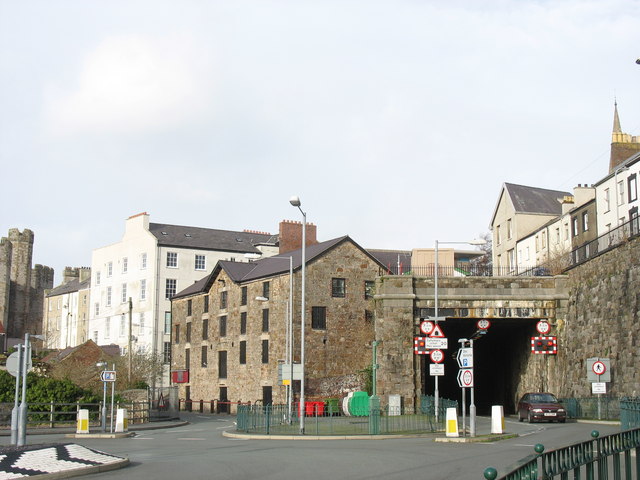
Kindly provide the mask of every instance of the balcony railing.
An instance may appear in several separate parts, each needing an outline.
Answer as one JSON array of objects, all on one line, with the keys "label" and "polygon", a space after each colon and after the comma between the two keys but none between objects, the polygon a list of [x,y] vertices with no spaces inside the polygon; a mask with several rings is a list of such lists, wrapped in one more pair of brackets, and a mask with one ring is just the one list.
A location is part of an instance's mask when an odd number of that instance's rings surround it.
[{"label": "balcony railing", "polygon": [[590,259],[595,257],[620,245],[632,238],[637,237],[640,233],[640,217],[635,217],[616,228],[600,236],[596,239],[586,243],[571,251],[569,268],[579,265]]}]

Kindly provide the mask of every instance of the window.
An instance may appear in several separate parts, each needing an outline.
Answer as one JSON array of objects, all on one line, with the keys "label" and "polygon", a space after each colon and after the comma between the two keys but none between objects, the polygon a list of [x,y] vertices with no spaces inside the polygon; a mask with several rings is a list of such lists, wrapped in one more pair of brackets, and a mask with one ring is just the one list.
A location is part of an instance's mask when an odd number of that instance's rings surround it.
[{"label": "window", "polygon": [[262,284],[263,288],[263,294],[262,296],[268,299],[270,298],[270,282],[265,282]]},{"label": "window", "polygon": [[[515,253],[514,249],[509,249],[508,252],[509,267],[512,269],[514,269],[516,265],[515,258]],[[543,238],[542,236],[544,243],[544,235]]]},{"label": "window", "polygon": [[496,242],[499,246],[501,243],[501,233],[500,226],[499,224],[496,228]]},{"label": "window", "polygon": [[569,225],[570,224],[566,223],[564,225],[564,240],[569,240]]},{"label": "window", "polygon": [[165,311],[164,324],[164,334],[170,335],[171,331],[171,312],[169,311]]},{"label": "window", "polygon": [[184,359],[185,363],[185,369],[187,369],[187,371],[190,367],[190,350],[191,349],[187,348],[185,350],[185,355]]},{"label": "window", "polygon": [[120,320],[119,336],[123,338],[126,334],[126,318],[124,314],[122,314]]},{"label": "window", "polygon": [[175,279],[166,279],[165,296],[166,299],[169,299],[176,294],[177,286],[177,280]]},{"label": "window", "polygon": [[174,340],[176,344],[179,344],[180,342],[180,325],[178,324],[176,324],[174,328],[175,333],[174,336]]},{"label": "window", "polygon": [[269,340],[262,340],[262,356],[261,354],[262,363],[265,364],[269,363]]},{"label": "window", "polygon": [[169,268],[177,268],[178,266],[178,256],[177,252],[167,252],[166,265]]},{"label": "window", "polygon": [[243,286],[241,289],[241,305],[247,305],[247,286]]},{"label": "window", "polygon": [[185,341],[187,342],[191,342],[191,338],[192,324],[193,323],[189,322],[187,323],[186,324],[186,330]]},{"label": "window", "polygon": [[588,230],[588,212],[583,212],[582,215],[583,228],[583,232],[587,232]]},{"label": "window", "polygon": [[269,309],[263,309],[262,312],[262,332],[268,332],[269,330]]},{"label": "window", "polygon": [[628,177],[628,201],[631,202],[637,200],[637,185],[636,174],[633,174]]},{"label": "window", "polygon": [[242,312],[240,315],[240,334],[243,335],[247,333],[247,312]]},{"label": "window", "polygon": [[326,307],[314,306],[312,309],[312,329],[326,329]]},{"label": "window", "polygon": [[127,273],[128,269],[128,257],[123,257],[121,267],[122,265],[122,273],[125,274]]},{"label": "window", "polygon": [[346,280],[343,278],[332,278],[332,297],[345,297],[346,293]]},{"label": "window", "polygon": [[144,333],[143,331],[145,327],[145,312],[141,312],[139,316],[139,335],[141,335]]},{"label": "window", "polygon": [[618,182],[618,200],[617,198],[618,205],[620,205],[624,204],[625,193],[624,190],[624,181],[622,180]]},{"label": "window", "polygon": [[202,346],[201,349],[201,367],[206,368],[207,366],[207,351],[208,347],[206,346]]},{"label": "window", "polygon": [[226,309],[227,307],[228,292],[226,291],[221,291],[220,294],[220,309]]},{"label": "window", "polygon": [[146,300],[146,279],[141,279],[140,282],[140,300]]},{"label": "window", "polygon": [[209,311],[209,296],[207,295],[205,295],[203,299],[203,313],[208,313]]},{"label": "window", "polygon": [[195,256],[195,269],[198,270],[206,270],[206,259],[205,255],[201,255],[197,254]]},{"label": "window", "polygon": [[239,364],[246,364],[246,354],[247,342],[245,341],[240,341],[239,348]]},{"label": "window", "polygon": [[96,317],[98,317],[100,312],[99,302],[98,304],[97,301],[94,305],[94,312]]},{"label": "window", "polygon": [[204,340],[208,339],[208,319],[206,318],[202,320],[202,339]]},{"label": "window", "polygon": [[94,343],[98,344],[98,337],[99,333],[96,329],[94,332],[93,330],[93,339]]},{"label": "window", "polygon": [[106,306],[108,307],[112,306],[111,305],[112,287],[110,286],[107,287],[106,298]]},{"label": "window", "polygon": [[610,189],[608,188],[604,190],[604,200],[605,212],[609,212],[610,210]]},{"label": "window", "polygon": [[555,242],[556,244],[560,244],[561,238],[560,233],[560,229],[558,226],[555,230],[555,236],[556,240]]},{"label": "window", "polygon": [[140,257],[140,268],[141,270],[145,270],[147,267],[147,255],[146,253],[142,253]]},{"label": "window", "polygon": [[96,278],[95,282],[96,286],[99,286],[101,281],[101,276],[100,272],[96,272]]},{"label": "window", "polygon": [[545,249],[547,247],[547,243],[546,241],[547,237],[547,233],[546,230],[542,232],[541,233],[541,243],[542,249]]},{"label": "window", "polygon": [[572,236],[574,237],[578,235],[578,227],[579,229],[578,222],[578,218],[576,217],[572,217]]},{"label": "window", "polygon": [[513,220],[509,219],[507,221],[507,238],[510,239],[512,238],[512,221]]},{"label": "window", "polygon": [[108,262],[107,265],[107,277],[111,277],[113,272],[113,264],[112,262]]},{"label": "window", "polygon": [[221,316],[219,319],[219,336],[221,337],[225,337],[227,333],[227,316]]},{"label": "window", "polygon": [[187,316],[192,316],[192,299],[188,299],[187,302]]},{"label": "window", "polygon": [[165,364],[169,364],[171,360],[171,343],[169,342],[164,342],[163,349],[163,363]]},{"label": "window", "polygon": [[121,303],[127,303],[127,284],[125,283],[122,284],[121,293]]},{"label": "window", "polygon": [[373,298],[375,291],[375,281],[365,281],[364,284],[364,290],[365,296],[364,294],[365,299],[369,299]]},{"label": "window", "polygon": [[530,259],[530,248],[531,247],[527,246],[525,251],[526,253],[526,261],[529,261]]},{"label": "window", "polygon": [[218,354],[218,378],[222,379],[226,379],[227,377],[227,351],[219,351]]}]

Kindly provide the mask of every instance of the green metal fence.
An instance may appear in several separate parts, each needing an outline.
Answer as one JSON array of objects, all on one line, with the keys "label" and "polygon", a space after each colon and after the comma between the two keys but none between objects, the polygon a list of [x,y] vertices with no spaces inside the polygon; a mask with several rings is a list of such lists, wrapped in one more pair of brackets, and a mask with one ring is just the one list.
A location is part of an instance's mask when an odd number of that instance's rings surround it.
[{"label": "green metal fence", "polygon": [[596,397],[574,398],[564,398],[559,401],[566,407],[568,418],[581,419],[616,420],[620,419],[620,398],[604,396]]},{"label": "green metal fence", "polygon": [[[444,430],[447,407],[457,407],[457,402],[441,398],[439,409],[440,413],[436,423],[433,403],[426,399],[418,409],[401,407],[399,408],[379,407],[374,404],[367,410],[366,414],[348,416],[329,408],[307,409],[305,420],[305,434],[318,436],[345,435],[366,435],[431,433]],[[287,405],[262,406],[258,405],[239,405],[237,415],[237,430],[242,432],[275,435],[299,435],[299,412],[295,408],[289,419]]]},{"label": "green metal fence", "polygon": [[545,452],[543,445],[539,444],[534,447],[535,453],[523,459],[504,476],[499,477],[496,469],[492,467],[485,469],[483,477],[487,480],[530,480],[539,479],[544,480],[563,479],[607,480],[611,477],[615,480],[624,480],[640,479],[640,428],[610,435],[600,438],[597,431],[591,432],[592,439],[565,447]]},{"label": "green metal fence", "polygon": [[628,430],[640,427],[640,398],[636,397],[635,398],[629,397],[624,397],[620,399],[620,416],[621,426],[623,430]]}]

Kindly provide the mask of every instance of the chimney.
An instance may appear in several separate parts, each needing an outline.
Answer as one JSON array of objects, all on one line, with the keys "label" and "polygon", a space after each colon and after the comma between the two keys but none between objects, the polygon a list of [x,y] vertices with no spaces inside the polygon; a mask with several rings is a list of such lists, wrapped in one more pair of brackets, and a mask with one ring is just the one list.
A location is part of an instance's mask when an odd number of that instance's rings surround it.
[{"label": "chimney", "polygon": [[[279,252],[280,254],[299,249],[302,247],[302,223],[298,221],[284,220],[279,224]],[[306,225],[306,245],[309,246],[319,243],[316,237],[317,226],[308,222]]]},{"label": "chimney", "polygon": [[78,278],[79,276],[79,272],[78,268],[69,267],[65,267],[65,268],[63,272],[63,277],[62,284],[66,284],[73,280]]},{"label": "chimney", "polygon": [[561,201],[562,205],[562,213],[563,215],[569,212],[574,206],[575,205],[574,200],[574,196],[569,195],[565,195]]}]

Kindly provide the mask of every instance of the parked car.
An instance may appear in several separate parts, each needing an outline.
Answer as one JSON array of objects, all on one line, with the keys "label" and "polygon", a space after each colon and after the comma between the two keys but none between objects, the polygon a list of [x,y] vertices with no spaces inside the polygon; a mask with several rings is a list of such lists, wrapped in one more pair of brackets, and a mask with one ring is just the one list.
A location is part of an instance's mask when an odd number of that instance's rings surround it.
[{"label": "parked car", "polygon": [[517,406],[519,421],[522,422],[525,418],[531,423],[535,421],[555,421],[564,423],[566,420],[566,410],[559,402],[555,395],[548,393],[527,393],[522,396]]}]

